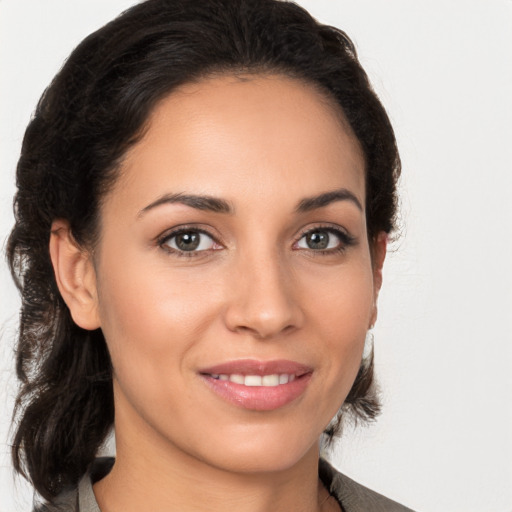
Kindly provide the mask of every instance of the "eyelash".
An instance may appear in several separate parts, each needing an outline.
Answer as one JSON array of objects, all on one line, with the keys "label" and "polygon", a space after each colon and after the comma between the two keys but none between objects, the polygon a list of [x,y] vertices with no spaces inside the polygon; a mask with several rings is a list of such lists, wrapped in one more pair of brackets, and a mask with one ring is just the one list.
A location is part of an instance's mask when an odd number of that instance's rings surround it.
[{"label": "eyelash", "polygon": [[184,251],[170,247],[167,244],[174,238],[182,234],[189,233],[193,233],[205,235],[211,239],[214,244],[221,245],[211,233],[204,229],[199,228],[195,226],[183,226],[179,228],[165,233],[157,239],[157,245],[165,251],[174,256],[181,257],[190,258],[204,256],[203,254],[220,249],[215,249],[196,251]]},{"label": "eyelash", "polygon": [[[293,245],[295,246],[306,236],[315,232],[326,232],[336,236],[340,242],[338,247],[327,249],[309,249],[297,248],[294,250],[307,250],[314,255],[326,256],[345,252],[350,247],[357,243],[357,239],[340,228],[329,225],[320,225],[302,231],[296,240]],[[205,256],[203,254],[220,249],[209,249],[197,251],[185,251],[173,248],[168,245],[169,241],[182,234],[189,233],[195,233],[204,235],[210,238],[214,244],[221,245],[213,235],[206,230],[193,226],[183,226],[178,229],[173,230],[164,234],[157,239],[157,245],[165,251],[175,256],[189,258]]]},{"label": "eyelash", "polygon": [[[309,249],[309,251],[313,256],[326,256],[343,253],[350,247],[356,245],[357,239],[340,228],[330,225],[320,225],[312,228],[305,229],[300,235],[294,245],[298,244],[306,235],[318,232],[326,232],[336,236],[339,240],[339,246],[332,248],[319,250]],[[304,250],[308,250],[308,249],[301,249]]]}]

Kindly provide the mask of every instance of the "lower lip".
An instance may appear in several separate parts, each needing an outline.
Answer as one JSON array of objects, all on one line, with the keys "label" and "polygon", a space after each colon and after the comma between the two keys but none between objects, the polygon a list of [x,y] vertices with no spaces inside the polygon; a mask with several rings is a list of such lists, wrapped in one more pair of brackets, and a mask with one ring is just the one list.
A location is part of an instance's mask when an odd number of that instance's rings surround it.
[{"label": "lower lip", "polygon": [[257,411],[269,411],[281,408],[294,401],[303,394],[311,379],[311,373],[307,373],[286,384],[282,384],[277,386],[247,386],[227,381],[222,381],[203,374],[201,376],[207,384],[217,395],[231,403],[241,408]]}]

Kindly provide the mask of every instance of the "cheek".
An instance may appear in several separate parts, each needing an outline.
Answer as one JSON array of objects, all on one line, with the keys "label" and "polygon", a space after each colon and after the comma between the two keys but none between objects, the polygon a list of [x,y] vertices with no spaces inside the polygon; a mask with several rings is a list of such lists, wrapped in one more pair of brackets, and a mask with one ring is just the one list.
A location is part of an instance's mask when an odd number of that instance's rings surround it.
[{"label": "cheek", "polygon": [[329,339],[345,339],[355,337],[367,331],[374,304],[374,292],[372,270],[369,258],[358,258],[350,265],[340,267],[336,269],[328,268],[321,268],[302,273],[302,290],[301,294],[307,301],[307,307],[310,312],[310,317],[317,323],[317,327],[323,331]]},{"label": "cheek", "polygon": [[[321,354],[321,359],[328,368],[325,374],[328,379],[326,385],[331,393],[337,396],[338,407],[346,396],[356,376],[360,366],[366,335],[371,319],[374,303],[373,282],[370,264],[361,264],[332,274],[330,279],[320,280],[320,276],[309,275],[308,288],[316,291],[310,294],[309,306],[311,323],[310,328],[312,333],[317,333],[318,344],[315,350]],[[314,282],[323,283],[322,288],[312,286]]]},{"label": "cheek", "polygon": [[138,372],[147,375],[163,365],[167,366],[180,364],[182,357],[198,338],[210,318],[214,317],[214,297],[205,295],[205,282],[187,279],[186,273],[175,273],[171,276],[165,266],[149,265],[142,259],[131,259],[125,258],[122,265],[113,265],[107,259],[101,263],[108,272],[100,272],[98,295],[101,325],[111,356],[115,372],[119,373],[125,366],[128,372],[133,365],[137,366]]}]

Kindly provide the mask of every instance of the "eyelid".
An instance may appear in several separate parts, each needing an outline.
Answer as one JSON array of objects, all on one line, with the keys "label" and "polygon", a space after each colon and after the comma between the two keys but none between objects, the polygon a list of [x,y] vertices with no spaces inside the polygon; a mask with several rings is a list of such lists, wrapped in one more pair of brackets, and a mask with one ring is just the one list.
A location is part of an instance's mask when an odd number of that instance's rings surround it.
[{"label": "eyelid", "polygon": [[[223,243],[219,241],[219,236],[213,234],[211,228],[195,224],[183,224],[171,228],[165,231],[154,239],[156,245],[168,253],[179,256],[192,257],[206,256],[207,254],[225,247]],[[301,229],[293,244],[293,249],[297,250],[306,251],[317,254],[324,254],[326,255],[344,251],[349,247],[357,244],[357,237],[353,236],[343,227],[337,224],[325,223],[321,223],[313,226],[309,225]],[[205,249],[197,251],[184,251],[173,248],[166,244],[170,239],[186,232],[196,232],[208,236],[214,243],[220,247],[213,249]],[[301,239],[309,233],[322,230],[333,234],[339,238],[340,242],[339,247],[324,249],[313,249],[297,248],[296,246]]]},{"label": "eyelid", "polygon": [[337,236],[340,240],[340,247],[320,250],[310,249],[296,249],[299,250],[303,250],[313,252],[319,254],[326,254],[343,251],[357,243],[357,238],[349,233],[346,229],[338,225],[327,223],[322,223],[317,225],[305,227],[300,232],[294,243],[294,247],[305,236],[310,233],[317,231],[327,231]]},{"label": "eyelid", "polygon": [[223,249],[223,243],[219,242],[218,237],[212,234],[210,230],[200,226],[192,224],[186,224],[182,225],[176,226],[165,231],[156,237],[155,244],[162,249],[167,252],[174,255],[188,257],[195,257],[202,256],[213,251],[219,250],[221,248],[209,249],[205,249],[197,251],[184,251],[173,248],[166,244],[169,240],[183,233],[194,232],[208,236],[217,245],[221,246]]}]

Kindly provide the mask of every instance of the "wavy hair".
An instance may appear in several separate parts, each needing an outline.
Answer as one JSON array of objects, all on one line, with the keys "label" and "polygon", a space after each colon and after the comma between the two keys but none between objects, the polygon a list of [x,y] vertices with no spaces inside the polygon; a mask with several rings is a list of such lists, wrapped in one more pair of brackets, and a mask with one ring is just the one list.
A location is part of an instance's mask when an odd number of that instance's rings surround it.
[{"label": "wavy hair", "polygon": [[[340,106],[360,144],[365,157],[367,230],[371,245],[380,231],[390,232],[394,229],[397,207],[396,186],[401,167],[392,126],[356,56],[355,47],[343,31],[316,22],[305,10],[291,2],[270,0],[148,0],[133,7],[91,35],[75,49],[42,96],[25,134],[17,170],[17,192],[14,200],[15,224],[9,238],[6,257],[22,298],[16,369],[20,384],[14,419],[16,427],[12,450],[15,469],[31,481],[37,492],[48,501],[81,478],[114,423],[111,363],[102,330],[88,331],[75,325],[57,287],[48,251],[52,220],[67,219],[76,242],[85,247],[96,244],[99,228],[98,212],[102,199],[115,181],[119,163],[126,151],[141,138],[146,120],[157,102],[181,85],[220,73],[275,73],[293,77],[319,88]],[[343,408],[362,420],[374,419],[380,408],[373,390],[373,358],[362,365]],[[340,428],[339,421],[328,433],[330,437]]]}]

